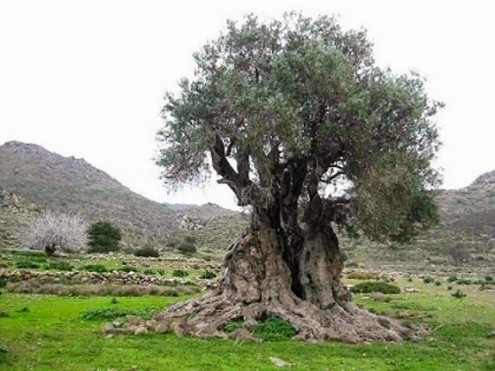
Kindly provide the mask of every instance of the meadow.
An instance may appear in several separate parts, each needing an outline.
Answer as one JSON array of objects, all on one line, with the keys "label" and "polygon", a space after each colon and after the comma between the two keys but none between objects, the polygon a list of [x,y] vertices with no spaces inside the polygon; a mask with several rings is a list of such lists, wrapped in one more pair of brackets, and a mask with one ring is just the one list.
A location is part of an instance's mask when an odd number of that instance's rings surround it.
[{"label": "meadow", "polygon": [[[370,310],[429,327],[430,333],[418,341],[406,341],[402,343],[377,343],[353,345],[330,341],[318,344],[301,342],[282,337],[266,337],[261,343],[213,338],[202,339],[165,334],[150,333],[141,335],[123,334],[108,336],[102,330],[103,325],[120,314],[133,314],[145,316],[190,296],[178,293],[154,295],[94,295],[18,293],[9,289],[9,282],[1,281],[0,310],[0,369],[5,370],[267,370],[283,368],[274,364],[270,357],[282,359],[293,370],[495,370],[495,288],[491,277],[481,277],[478,281],[459,278],[406,276],[385,278],[388,282],[402,288],[399,294],[364,293],[354,294],[354,301]],[[174,262],[152,259],[132,261],[140,270],[171,277],[174,264],[188,270],[190,283],[207,291],[207,286],[200,284],[203,266],[196,262],[190,264],[182,260]],[[13,252],[1,254],[2,271],[16,270],[17,261],[24,261],[26,257]],[[351,286],[370,281],[356,270],[348,271],[346,282]],[[118,259],[97,257],[98,264],[114,269],[119,266]],[[80,257],[59,258],[74,266],[88,263]],[[39,267],[31,269],[42,271],[51,262],[39,257]],[[383,281],[383,277],[369,275],[372,281]]]}]

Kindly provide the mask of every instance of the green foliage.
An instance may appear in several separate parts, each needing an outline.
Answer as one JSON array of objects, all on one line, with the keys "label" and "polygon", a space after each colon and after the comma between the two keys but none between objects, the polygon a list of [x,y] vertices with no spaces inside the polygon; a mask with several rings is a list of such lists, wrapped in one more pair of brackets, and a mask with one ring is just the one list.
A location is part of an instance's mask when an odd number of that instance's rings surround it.
[{"label": "green foliage", "polygon": [[399,287],[397,285],[379,281],[366,281],[368,282],[363,282],[356,285],[351,288],[351,292],[356,293],[366,293],[379,292],[385,294],[398,294],[401,292]]},{"label": "green foliage", "polygon": [[108,308],[99,308],[88,310],[82,311],[81,317],[86,320],[105,320],[109,321],[118,318],[126,316],[129,313],[126,310],[113,307]]},{"label": "green foliage", "polygon": [[286,340],[291,338],[296,335],[296,331],[290,323],[285,320],[275,316],[273,317],[269,317],[263,321],[257,323],[252,329],[255,336],[263,340],[268,341],[275,341]]},{"label": "green foliage", "polygon": [[491,276],[486,276],[485,279],[486,282],[489,283],[493,282],[494,280],[495,279]]},{"label": "green foliage", "polygon": [[224,326],[223,330],[227,333],[230,333],[237,329],[242,328],[244,325],[244,321],[241,319],[237,319],[235,320],[230,321]]},{"label": "green foliage", "polygon": [[172,276],[177,277],[185,277],[189,275],[190,274],[186,271],[181,269],[177,269],[173,271]]},{"label": "green foliage", "polygon": [[153,312],[159,309],[155,307],[144,308],[140,308],[136,310],[130,310],[113,307],[104,307],[100,308],[86,310],[82,312],[81,317],[86,320],[93,321],[109,321],[130,315],[141,317],[146,319],[150,319]]},{"label": "green foliage", "polygon": [[196,241],[197,241],[196,237],[188,235],[183,238],[182,242],[177,245],[177,250],[183,254],[188,255],[188,254],[192,254],[197,252]]},{"label": "green foliage", "polygon": [[88,240],[89,252],[98,253],[106,253],[119,250],[119,243],[122,237],[121,232],[119,228],[108,221],[98,221],[90,225],[87,232]]},{"label": "green foliage", "polygon": [[426,284],[432,283],[436,280],[434,278],[430,276],[427,276],[423,278],[423,282]]},{"label": "green foliage", "polygon": [[199,278],[202,279],[212,279],[217,277],[217,274],[211,271],[206,270]]},{"label": "green foliage", "polygon": [[0,288],[2,288],[6,286],[7,284],[7,280],[3,278],[0,278]]},{"label": "green foliage", "polygon": [[74,266],[69,263],[62,261],[51,261],[46,267],[46,269],[50,270],[67,271],[72,271],[74,268]]},{"label": "green foliage", "polygon": [[376,239],[387,237],[400,241],[409,241],[421,230],[437,222],[438,216],[432,193],[425,191],[438,183],[438,177],[431,164],[439,145],[437,130],[431,118],[442,105],[429,99],[424,88],[424,80],[416,74],[396,75],[377,66],[374,61],[372,47],[364,32],[344,31],[332,17],[307,18],[296,14],[287,14],[281,21],[262,22],[253,14],[240,23],[230,22],[222,36],[206,45],[195,55],[196,71],[192,81],[184,79],[179,82],[179,95],[167,94],[163,112],[165,127],[157,135],[163,145],[156,163],[163,168],[163,179],[172,188],[184,183],[202,182],[213,168],[233,190],[241,205],[277,205],[285,195],[278,175],[289,169],[300,185],[298,193],[291,192],[291,197],[300,198],[304,190],[329,183],[346,182],[350,185],[346,197],[330,196],[324,206],[335,216],[335,222],[352,230],[359,230]]},{"label": "green foliage", "polygon": [[456,275],[452,275],[448,277],[447,282],[453,282],[457,281],[458,277]]},{"label": "green foliage", "polygon": [[467,296],[467,295],[460,290],[458,289],[456,292],[451,294],[454,298],[461,299]]},{"label": "green foliage", "polygon": [[16,262],[16,267],[19,269],[36,269],[40,268],[40,265],[36,263],[29,261],[18,261],[20,262]]},{"label": "green foliage", "polygon": [[86,265],[82,267],[83,270],[93,272],[99,273],[103,273],[108,272],[107,268],[103,265],[99,264],[89,264],[91,265]]},{"label": "green foliage", "polygon": [[159,251],[154,248],[150,246],[146,246],[139,249],[134,252],[134,255],[138,257],[159,257]]}]

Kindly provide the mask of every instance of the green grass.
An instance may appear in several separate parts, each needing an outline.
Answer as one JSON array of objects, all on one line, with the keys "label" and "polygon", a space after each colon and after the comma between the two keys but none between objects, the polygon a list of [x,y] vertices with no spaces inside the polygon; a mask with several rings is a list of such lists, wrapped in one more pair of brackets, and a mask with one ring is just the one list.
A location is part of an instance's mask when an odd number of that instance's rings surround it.
[{"label": "green grass", "polygon": [[352,345],[330,342],[322,344],[311,344],[291,340],[271,341],[258,344],[247,342],[238,343],[228,340],[179,337],[170,334],[124,335],[106,338],[100,330],[105,320],[94,317],[89,320],[83,318],[83,313],[105,313],[98,308],[115,308],[124,312],[145,311],[150,308],[160,308],[184,298],[138,297],[119,298],[117,303],[112,303],[111,297],[57,297],[46,295],[29,295],[4,293],[0,297],[0,311],[8,313],[8,317],[0,317],[0,370],[106,370],[110,368],[126,371],[135,365],[140,370],[267,370],[278,369],[269,360],[270,356],[278,357],[294,365],[293,370],[487,370],[495,368],[495,339],[487,337],[494,330],[495,306],[493,302],[493,292],[479,291],[475,286],[466,288],[467,297],[462,300],[452,298],[446,289],[417,282],[420,294],[396,294],[390,303],[369,300],[365,294],[355,296],[355,301],[375,311],[395,315],[406,312],[412,314],[411,320],[420,321],[421,315],[428,314],[424,319],[435,331],[420,342],[406,342],[402,344],[383,343]]}]

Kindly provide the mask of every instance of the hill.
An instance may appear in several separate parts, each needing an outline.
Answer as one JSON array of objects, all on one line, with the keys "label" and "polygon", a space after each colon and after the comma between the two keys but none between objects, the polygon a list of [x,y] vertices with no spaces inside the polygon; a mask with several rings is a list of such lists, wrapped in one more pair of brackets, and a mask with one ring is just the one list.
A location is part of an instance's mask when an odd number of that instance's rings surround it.
[{"label": "hill", "polygon": [[[23,220],[35,210],[47,209],[67,213],[79,213],[91,221],[102,219],[110,220],[123,229],[123,241],[128,245],[135,247],[148,242],[163,247],[170,236],[179,237],[189,234],[195,235],[203,247],[209,249],[218,249],[227,247],[239,232],[243,230],[247,224],[247,216],[232,210],[225,209],[215,204],[209,203],[201,206],[185,204],[160,204],[135,193],[104,172],[92,166],[83,159],[62,156],[49,151],[38,145],[12,141],[0,146],[0,186],[3,191],[0,195],[0,243],[11,246],[14,242],[14,230],[19,224],[19,216],[23,215]],[[23,207],[21,213],[13,204],[22,205],[30,204],[30,207]],[[2,239],[2,235],[9,236]]]},{"label": "hill", "polygon": [[65,157],[51,152],[38,145],[12,141],[0,146],[0,185],[4,189],[45,208],[56,211],[81,214],[91,220],[106,219],[118,224],[124,230],[124,239],[129,243],[141,239],[164,239],[177,230],[178,225],[174,211],[133,192],[124,186],[104,172],[88,164],[85,160],[72,157]]},{"label": "hill", "polygon": [[448,190],[440,192],[437,198],[440,208],[442,225],[449,230],[457,235],[464,236],[484,236],[487,238],[495,238],[495,170],[481,175],[472,183],[467,187],[457,190]]}]

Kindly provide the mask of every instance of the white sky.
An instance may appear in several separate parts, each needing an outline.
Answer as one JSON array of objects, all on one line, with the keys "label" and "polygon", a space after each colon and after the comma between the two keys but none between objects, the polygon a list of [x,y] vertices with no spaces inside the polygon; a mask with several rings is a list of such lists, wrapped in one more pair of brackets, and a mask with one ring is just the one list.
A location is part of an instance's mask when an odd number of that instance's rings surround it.
[{"label": "white sky", "polygon": [[159,170],[152,161],[157,149],[155,134],[162,124],[159,114],[165,90],[174,90],[181,76],[191,76],[194,67],[191,55],[209,39],[216,38],[228,18],[237,19],[250,12],[266,17],[279,17],[284,11],[301,10],[305,15],[338,14],[345,28],[367,27],[370,39],[374,41],[377,61],[399,73],[415,69],[427,78],[430,96],[447,104],[437,119],[444,145],[439,155],[438,166],[444,168],[444,188],[466,187],[478,174],[495,169],[494,123],[493,119],[495,78],[493,71],[495,64],[495,13],[489,0],[451,1],[375,1],[251,0],[243,2],[229,1],[104,1],[50,1],[1,0],[0,5],[0,143],[13,140],[35,143],[65,156],[74,155],[105,171],[133,190],[154,200],[178,203],[198,203],[213,202],[232,208],[235,201],[226,186],[200,189],[189,189],[168,196],[158,179]]}]

